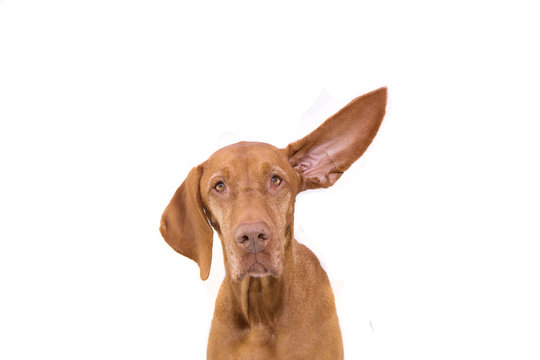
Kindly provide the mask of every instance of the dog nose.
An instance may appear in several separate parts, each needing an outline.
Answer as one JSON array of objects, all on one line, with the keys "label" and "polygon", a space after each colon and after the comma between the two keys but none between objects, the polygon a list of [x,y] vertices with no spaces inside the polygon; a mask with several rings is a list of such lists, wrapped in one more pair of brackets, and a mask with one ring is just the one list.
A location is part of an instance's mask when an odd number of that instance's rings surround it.
[{"label": "dog nose", "polygon": [[268,241],[271,237],[271,233],[269,227],[263,222],[255,222],[257,223],[242,224],[238,226],[236,233],[236,240],[240,247],[242,247],[246,252],[251,253],[255,253],[259,252],[264,249]]}]

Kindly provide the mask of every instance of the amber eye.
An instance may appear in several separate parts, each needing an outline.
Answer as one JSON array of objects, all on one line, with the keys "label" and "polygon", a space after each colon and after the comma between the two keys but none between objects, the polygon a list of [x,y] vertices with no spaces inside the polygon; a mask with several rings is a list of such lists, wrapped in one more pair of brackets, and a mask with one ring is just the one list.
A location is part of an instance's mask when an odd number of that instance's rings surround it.
[{"label": "amber eye", "polygon": [[225,184],[221,181],[217,183],[214,187],[214,188],[216,191],[221,193],[222,192],[225,190]]},{"label": "amber eye", "polygon": [[271,184],[275,187],[277,187],[281,184],[282,180],[281,178],[275,175],[273,176],[272,176],[271,180]]}]

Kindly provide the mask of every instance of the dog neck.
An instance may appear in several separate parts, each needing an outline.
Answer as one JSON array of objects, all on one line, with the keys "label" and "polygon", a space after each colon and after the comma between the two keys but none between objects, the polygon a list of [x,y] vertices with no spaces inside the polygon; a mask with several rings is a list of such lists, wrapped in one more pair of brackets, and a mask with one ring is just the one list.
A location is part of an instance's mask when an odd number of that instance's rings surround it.
[{"label": "dog neck", "polygon": [[237,303],[236,307],[239,311],[240,317],[250,326],[257,324],[272,324],[281,311],[283,300],[283,291],[285,288],[283,279],[269,276],[263,277],[252,277],[248,276],[239,283],[232,284],[234,296]]}]

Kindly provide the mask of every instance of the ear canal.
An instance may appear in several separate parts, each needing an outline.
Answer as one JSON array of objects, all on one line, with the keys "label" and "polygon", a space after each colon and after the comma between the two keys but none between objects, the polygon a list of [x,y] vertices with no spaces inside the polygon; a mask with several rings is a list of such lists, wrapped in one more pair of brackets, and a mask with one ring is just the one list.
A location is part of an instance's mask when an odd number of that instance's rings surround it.
[{"label": "ear canal", "polygon": [[387,89],[383,87],[354,99],[343,108],[324,122],[321,126],[305,137],[287,146],[284,150],[292,166],[300,175],[302,183],[300,191],[315,188],[325,188],[334,184],[337,180],[365,151],[375,136],[385,115],[387,95]]},{"label": "ear canal", "polygon": [[161,219],[160,232],[167,243],[177,252],[195,261],[199,266],[201,279],[205,280],[209,277],[212,255],[213,232],[204,212],[200,191],[200,181],[202,174],[202,164],[191,170],[187,177],[177,190],[164,212]]}]

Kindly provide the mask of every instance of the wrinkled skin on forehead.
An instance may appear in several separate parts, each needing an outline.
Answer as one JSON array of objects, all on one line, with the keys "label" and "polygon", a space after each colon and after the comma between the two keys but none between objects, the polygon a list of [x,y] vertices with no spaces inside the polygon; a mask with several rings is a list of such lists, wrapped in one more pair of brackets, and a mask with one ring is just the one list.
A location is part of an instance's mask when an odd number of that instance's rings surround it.
[{"label": "wrinkled skin on forehead", "polygon": [[[241,281],[246,275],[257,276],[271,275],[278,276],[282,275],[285,250],[291,246],[295,197],[298,192],[300,180],[297,172],[293,170],[284,151],[266,143],[241,142],[216,151],[204,164],[200,185],[202,201],[210,221],[222,241],[226,269],[234,281]],[[261,222],[268,225],[272,238],[267,247],[257,254],[247,253],[237,246],[235,235],[238,225]],[[258,272],[250,272],[250,268],[256,260],[264,267]],[[281,180],[279,186],[274,186],[271,179],[276,176]],[[225,184],[225,190],[218,192],[215,188],[218,183]]]}]

